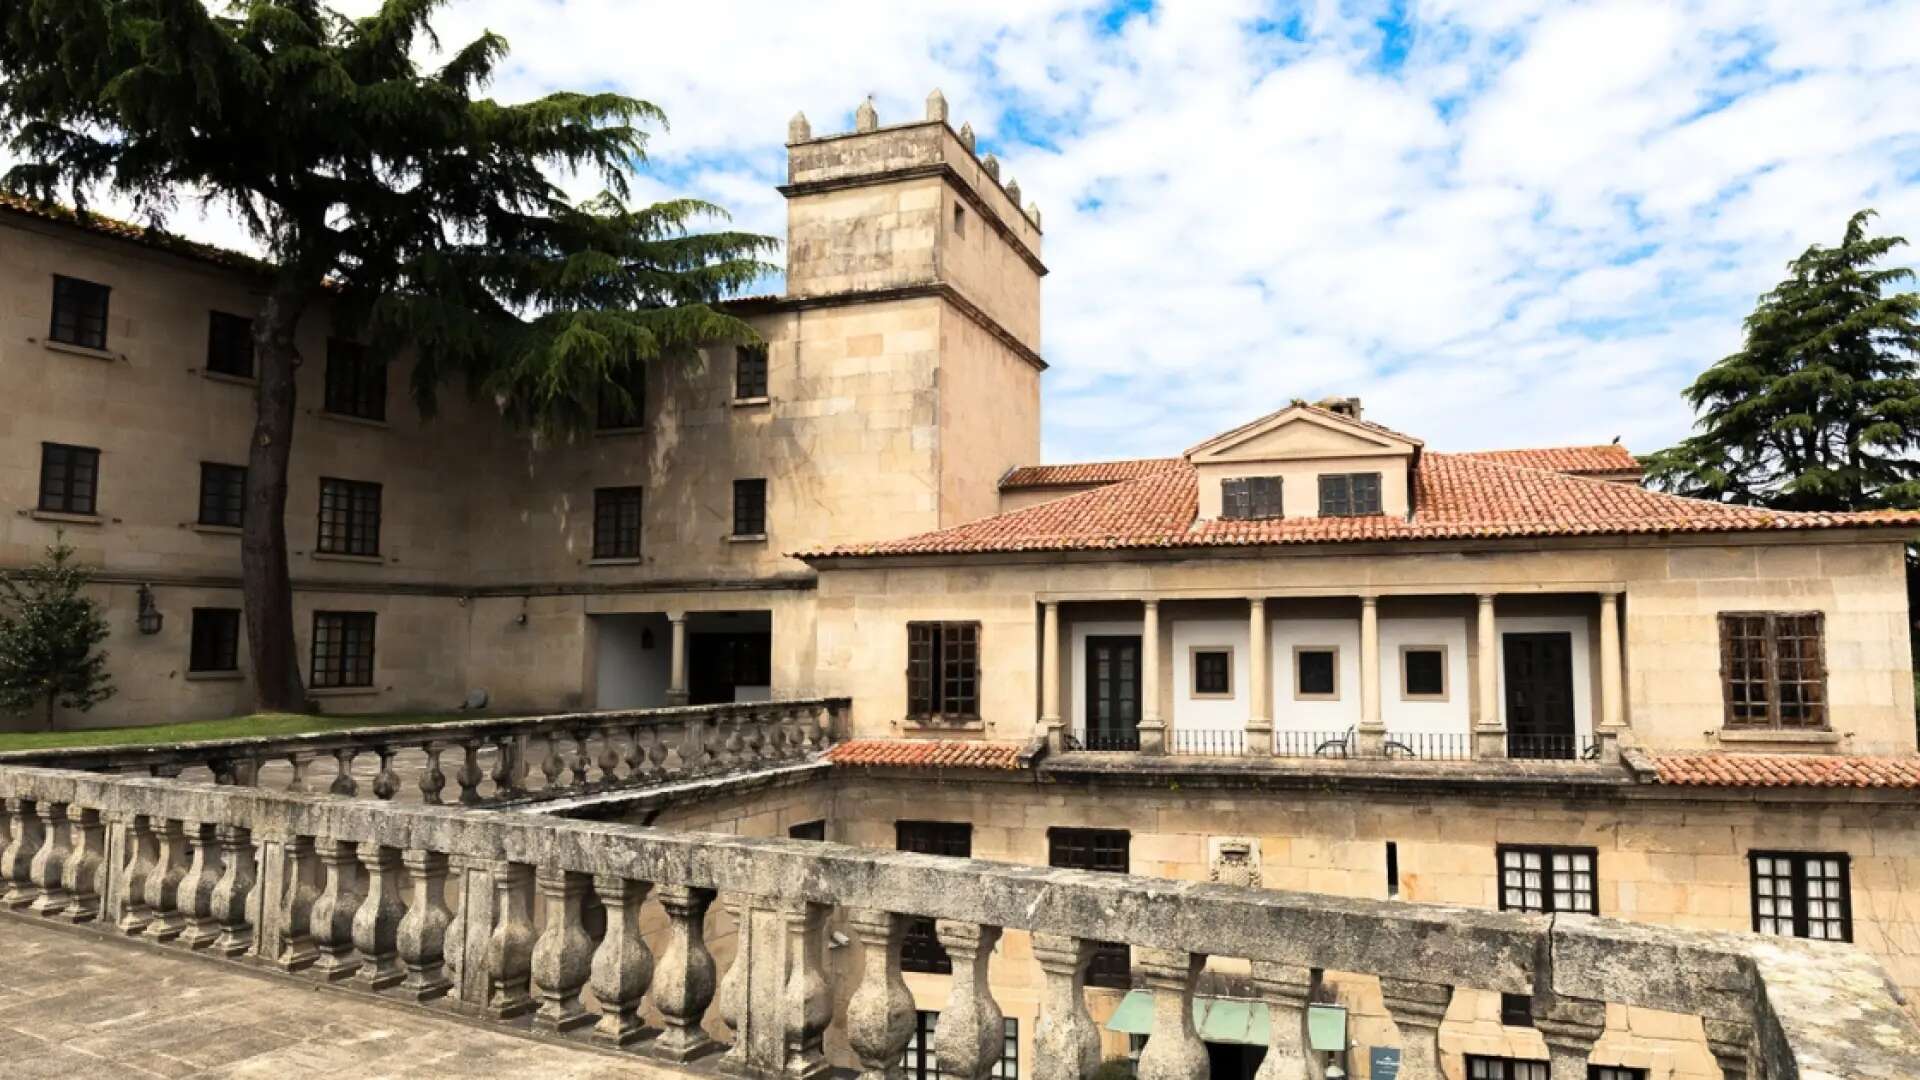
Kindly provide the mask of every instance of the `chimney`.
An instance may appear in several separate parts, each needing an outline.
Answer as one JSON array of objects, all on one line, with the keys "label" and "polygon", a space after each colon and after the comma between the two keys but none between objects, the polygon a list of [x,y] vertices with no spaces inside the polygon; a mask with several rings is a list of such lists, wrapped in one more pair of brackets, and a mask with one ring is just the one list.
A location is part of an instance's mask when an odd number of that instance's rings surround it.
[{"label": "chimney", "polygon": [[1324,398],[1314,404],[1319,407],[1336,414],[1355,420],[1360,420],[1362,416],[1362,403],[1360,397],[1343,397],[1336,396]]}]

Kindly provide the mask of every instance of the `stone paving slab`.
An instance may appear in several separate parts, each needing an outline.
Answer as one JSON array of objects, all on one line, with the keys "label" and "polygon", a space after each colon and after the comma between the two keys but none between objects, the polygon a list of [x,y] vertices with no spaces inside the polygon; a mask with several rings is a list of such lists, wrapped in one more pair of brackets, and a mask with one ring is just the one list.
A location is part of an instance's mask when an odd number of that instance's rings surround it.
[{"label": "stone paving slab", "polygon": [[458,1080],[515,1076],[557,1080],[662,1080],[691,1075],[678,1070],[503,1034],[393,1006],[250,974],[187,956],[168,955],[137,945],[7,918],[0,920],[0,1074],[11,1080],[78,1077],[87,1080],[153,1080],[157,1078],[253,1078],[277,1080],[299,1076],[371,1078],[446,1078]]}]

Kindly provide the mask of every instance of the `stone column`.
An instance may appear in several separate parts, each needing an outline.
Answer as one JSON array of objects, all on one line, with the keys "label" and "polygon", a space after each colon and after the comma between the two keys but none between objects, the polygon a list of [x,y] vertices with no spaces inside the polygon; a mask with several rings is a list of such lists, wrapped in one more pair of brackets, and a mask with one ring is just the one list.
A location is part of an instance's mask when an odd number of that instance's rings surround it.
[{"label": "stone column", "polygon": [[688,702],[686,612],[673,612],[668,615],[671,630],[670,679],[667,695],[667,705],[674,706],[684,705]]},{"label": "stone column", "polygon": [[1267,1054],[1253,1080],[1297,1080],[1308,1075],[1313,1064],[1305,1033],[1305,1011],[1313,981],[1313,971],[1306,967],[1266,961],[1253,961],[1251,973],[1256,989],[1269,1011],[1270,1040]]},{"label": "stone column", "polygon": [[1604,1002],[1567,999],[1556,999],[1544,1014],[1535,1018],[1535,1025],[1547,1043],[1550,1059],[1550,1071],[1553,1076],[1585,1077],[1588,1072],[1588,1060],[1595,1044],[1605,1032],[1606,1008]]},{"label": "stone column", "polygon": [[594,1020],[580,1002],[580,993],[589,978],[593,946],[584,926],[584,902],[591,882],[587,875],[542,867],[536,873],[536,884],[545,903],[546,923],[532,953],[532,984],[540,1003],[532,1024],[537,1031],[563,1032],[587,1025]]},{"label": "stone column", "polygon": [[660,953],[654,999],[655,1008],[662,1014],[664,1030],[651,1046],[654,1055],[682,1064],[712,1051],[714,1044],[701,1025],[715,990],[715,963],[704,941],[704,918],[714,898],[713,890],[680,885],[659,886],[656,895],[669,920],[667,943]]},{"label": "stone column", "polygon": [[1142,702],[1142,713],[1138,726],[1139,748],[1142,753],[1164,754],[1168,751],[1167,724],[1160,708],[1160,657],[1159,610],[1158,601],[1149,599],[1143,602],[1141,669],[1139,674]]},{"label": "stone column", "polygon": [[1477,650],[1474,685],[1475,720],[1474,733],[1474,757],[1481,759],[1499,759],[1507,756],[1507,741],[1505,725],[1502,720],[1498,693],[1499,652],[1494,593],[1482,593],[1477,596],[1475,628]]},{"label": "stone column", "polygon": [[1093,1073],[1101,1061],[1099,1032],[1087,1009],[1084,994],[1086,970],[1099,946],[1092,940],[1036,932],[1031,937],[1033,954],[1042,968],[1044,983],[1039,1016],[1034,1032],[1035,1080],[1078,1080]]},{"label": "stone column", "polygon": [[[853,909],[848,921],[862,949],[862,973],[860,983],[846,1006],[847,1039],[862,1067],[856,1080],[900,1080],[899,1063],[915,1031],[915,1002],[901,972],[900,952],[910,920],[906,916],[868,909]],[[1047,1055],[1044,1045],[1037,1050],[1043,1062]]]},{"label": "stone column", "polygon": [[1382,718],[1381,697],[1382,689],[1377,597],[1365,596],[1361,598],[1360,643],[1360,693],[1361,717],[1357,732],[1358,754],[1362,756],[1381,756],[1385,749],[1385,726]]},{"label": "stone column", "polygon": [[595,1042],[621,1048],[638,1041],[645,1032],[638,1013],[653,974],[653,956],[640,930],[641,907],[651,887],[649,883],[631,880],[617,875],[596,875],[593,880],[594,889],[606,911],[606,932],[591,961],[589,984],[601,1015],[592,1034]]},{"label": "stone column", "polygon": [[1623,702],[1624,683],[1619,603],[1619,595],[1610,590],[1600,595],[1600,670],[1599,674],[1601,714],[1597,733],[1603,760],[1618,761],[1620,738],[1625,726]]},{"label": "stone column", "polygon": [[1250,704],[1245,737],[1245,752],[1251,756],[1268,757],[1273,753],[1274,708],[1271,687],[1271,658],[1268,637],[1268,619],[1264,598],[1256,597],[1249,600],[1249,647],[1247,661]]},{"label": "stone column", "polygon": [[1380,983],[1384,1003],[1400,1033],[1402,1059],[1399,1077],[1403,1080],[1444,1080],[1439,1058],[1438,1034],[1452,997],[1452,986],[1428,982],[1382,977]]},{"label": "stone column", "polygon": [[1041,655],[1041,716],[1036,735],[1048,739],[1049,749],[1057,752],[1063,748],[1065,732],[1061,706],[1060,677],[1060,630],[1058,602],[1047,601],[1042,603]]},{"label": "stone column", "polygon": [[1134,950],[1138,968],[1153,996],[1153,1026],[1145,1049],[1141,1055],[1136,1073],[1138,1080],[1203,1080],[1210,1075],[1208,1054],[1194,1027],[1192,1012],[1194,988],[1207,958],[1202,954],[1140,948]]},{"label": "stone column", "polygon": [[950,992],[935,1029],[934,1046],[943,1074],[955,1080],[985,1080],[1003,1054],[1003,1014],[989,986],[989,960],[1002,932],[1001,927],[940,919],[936,923],[936,935],[952,960]]}]

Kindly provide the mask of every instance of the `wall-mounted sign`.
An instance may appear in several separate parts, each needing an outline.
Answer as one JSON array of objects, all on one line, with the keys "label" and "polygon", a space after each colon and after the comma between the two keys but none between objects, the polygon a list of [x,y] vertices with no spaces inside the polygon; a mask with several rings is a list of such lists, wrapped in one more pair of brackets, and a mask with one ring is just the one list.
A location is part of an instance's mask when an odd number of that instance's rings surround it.
[{"label": "wall-mounted sign", "polygon": [[1401,1049],[1396,1047],[1373,1047],[1370,1052],[1369,1073],[1371,1080],[1396,1080],[1400,1069],[1401,1059]]}]

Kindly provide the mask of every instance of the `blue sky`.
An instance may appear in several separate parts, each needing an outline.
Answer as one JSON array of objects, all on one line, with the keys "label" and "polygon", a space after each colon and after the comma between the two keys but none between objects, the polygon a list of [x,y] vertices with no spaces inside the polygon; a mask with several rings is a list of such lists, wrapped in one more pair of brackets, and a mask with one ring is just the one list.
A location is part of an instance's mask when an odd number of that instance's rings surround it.
[{"label": "blue sky", "polygon": [[[515,50],[494,92],[511,100],[561,88],[613,87],[655,101],[673,121],[656,139],[645,195],[697,193],[730,207],[741,225],[779,236],[786,119],[804,109],[817,133],[849,128],[855,104],[872,93],[884,123],[918,117],[927,91],[938,85],[1045,215],[1045,453],[1052,461],[1170,453],[1296,397],[1359,394],[1372,417],[1448,449],[1609,440],[1651,450],[1684,434],[1690,418],[1679,392],[1698,370],[1738,346],[1741,318],[1801,248],[1836,239],[1849,212],[1873,205],[1885,230],[1920,237],[1920,3],[1601,3],[1523,0],[1274,4],[1237,0],[1078,2],[1071,0],[657,4],[612,0],[465,0],[446,9],[442,39],[455,44],[483,26],[504,32]],[[175,224],[220,239],[221,222]]]}]

